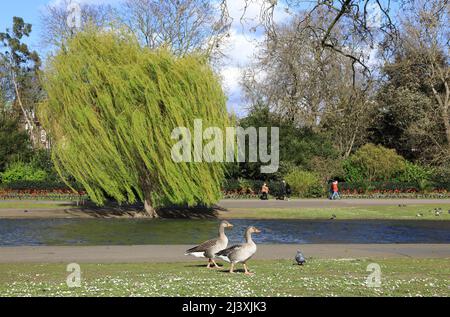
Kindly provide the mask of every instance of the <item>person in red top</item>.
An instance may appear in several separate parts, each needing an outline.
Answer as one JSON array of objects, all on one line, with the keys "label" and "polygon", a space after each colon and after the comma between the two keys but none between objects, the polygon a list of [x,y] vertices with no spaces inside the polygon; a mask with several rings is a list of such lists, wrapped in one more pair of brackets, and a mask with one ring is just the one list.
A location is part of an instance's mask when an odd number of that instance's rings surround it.
[{"label": "person in red top", "polygon": [[338,181],[336,180],[334,181],[333,181],[331,186],[332,190],[332,194],[331,198],[332,200],[336,199],[340,199],[340,198],[338,190]]}]

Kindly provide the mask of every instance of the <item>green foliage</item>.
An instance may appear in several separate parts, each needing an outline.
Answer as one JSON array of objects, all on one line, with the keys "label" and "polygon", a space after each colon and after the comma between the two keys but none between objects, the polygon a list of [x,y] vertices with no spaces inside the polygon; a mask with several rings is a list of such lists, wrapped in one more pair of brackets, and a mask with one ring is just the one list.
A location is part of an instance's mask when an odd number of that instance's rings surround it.
[{"label": "green foliage", "polygon": [[407,46],[396,47],[397,53],[392,62],[385,64],[382,71],[386,79],[376,93],[376,99],[379,111],[373,124],[369,129],[371,133],[371,141],[389,148],[393,148],[408,160],[417,161],[417,160],[432,162],[440,152],[440,147],[446,145],[444,126],[436,114],[436,100],[429,85],[430,81],[426,71],[426,65],[417,61],[417,53],[409,50]]},{"label": "green foliage", "polygon": [[28,156],[30,152],[29,141],[27,134],[24,132],[19,130],[18,121],[17,119],[12,119],[4,113],[0,112],[0,172],[4,170],[9,163],[20,158],[24,158]]},{"label": "green foliage", "polygon": [[406,183],[408,182],[388,181],[384,181],[380,182],[340,182],[339,185],[340,190],[343,191],[347,190],[350,191],[366,192],[371,191],[389,191],[396,192],[394,191],[407,192],[416,192],[421,190],[416,182]]},{"label": "green foliage", "polygon": [[[35,149],[32,153],[29,159],[30,164],[34,166],[35,168],[44,170],[47,173],[47,177],[46,181],[59,183],[61,180],[56,171],[53,163],[51,157],[51,152],[46,149]],[[71,177],[69,175],[65,175],[66,179]]]},{"label": "green foliage", "polygon": [[359,149],[344,162],[345,180],[351,182],[359,182],[364,181],[369,182],[376,181],[391,180],[400,174],[401,174],[405,167],[405,162],[404,158],[397,154],[395,150],[385,148],[380,145],[366,144]]},{"label": "green foliage", "polygon": [[411,183],[415,182],[418,183],[430,180],[432,175],[433,175],[433,170],[424,166],[419,165],[408,161],[405,161],[404,169],[397,179],[402,182],[407,182]]},{"label": "green foliage", "polygon": [[171,139],[171,131],[177,127],[186,127],[192,132],[195,118],[203,119],[204,127],[215,126],[225,130],[228,120],[224,96],[218,79],[201,57],[189,56],[178,58],[163,50],[153,51],[139,46],[135,38],[114,33],[85,31],[78,34],[68,42],[66,47],[49,61],[49,66],[45,73],[45,87],[49,98],[40,108],[39,118],[54,140],[52,158],[61,176],[65,170],[82,184],[94,202],[102,205],[109,196],[120,202],[133,202],[144,199],[155,205],[167,203],[192,205],[215,203],[220,196],[220,185],[223,178],[223,165],[219,163],[175,163],[171,157],[172,146],[177,142]]},{"label": "green foliage", "polygon": [[314,173],[302,170],[297,168],[288,174],[285,178],[286,181],[291,187],[292,192],[294,196],[313,198],[316,197],[322,197],[324,193],[324,187],[318,175]]},{"label": "green foliage", "polygon": [[443,164],[433,170],[433,174],[431,177],[431,179],[438,187],[450,190],[450,164]]},{"label": "green foliage", "polygon": [[13,88],[17,84],[17,89],[20,95],[20,99],[23,105],[26,110],[32,111],[42,95],[41,87],[39,84],[37,73],[41,65],[40,57],[36,51],[31,51],[28,46],[24,42],[24,38],[30,36],[32,29],[32,25],[26,22],[20,17],[13,17],[13,23],[12,28],[8,28],[5,32],[0,32],[0,43],[3,47],[3,50],[0,50],[0,62],[5,64],[0,66],[0,69],[4,67],[5,71],[0,71],[0,80],[2,87],[8,96],[8,101],[12,102],[16,116],[23,116],[23,113],[19,106],[17,91]]},{"label": "green foliage", "polygon": [[344,178],[343,164],[343,160],[338,156],[332,157],[327,157],[315,156],[310,159],[308,165],[308,170],[312,171],[318,175],[323,182],[326,182],[331,179],[340,179]]},{"label": "green foliage", "polygon": [[9,165],[5,172],[1,173],[1,179],[2,183],[7,184],[18,181],[42,181],[47,178],[47,174],[44,170],[37,168],[31,164],[24,163],[19,161]]},{"label": "green foliage", "polygon": [[[296,126],[292,121],[287,120],[273,112],[266,105],[255,105],[251,110],[248,116],[238,121],[239,125],[245,128],[250,127],[279,127],[279,135],[280,167],[277,173],[269,174],[260,174],[261,162],[251,163],[246,162],[244,163],[228,164],[227,168],[229,177],[237,178],[239,177],[264,180],[280,180],[294,168],[298,166],[309,169],[310,161],[314,158],[325,159],[323,160],[332,159],[338,156],[330,140],[324,135],[314,131],[309,128],[301,127]],[[267,133],[270,135],[270,128]]]}]

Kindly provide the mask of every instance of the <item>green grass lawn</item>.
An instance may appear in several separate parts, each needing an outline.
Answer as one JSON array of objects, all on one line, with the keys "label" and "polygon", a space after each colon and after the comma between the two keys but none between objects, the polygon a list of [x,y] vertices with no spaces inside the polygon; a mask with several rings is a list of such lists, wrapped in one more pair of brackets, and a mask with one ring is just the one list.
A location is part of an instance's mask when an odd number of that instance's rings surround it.
[{"label": "green grass lawn", "polygon": [[[406,207],[392,206],[345,207],[335,208],[260,208],[256,209],[233,208],[226,212],[220,212],[222,218],[251,219],[329,219],[334,213],[338,219],[375,219],[420,220],[450,220],[450,215],[447,211],[450,210],[450,204],[436,204],[434,205],[407,205]],[[442,214],[439,216],[435,216],[434,208],[442,208]],[[417,216],[420,212],[423,216]]]},{"label": "green grass lawn", "polygon": [[[440,204],[437,200],[436,204],[409,205],[401,207],[397,205],[385,206],[377,206],[355,207],[355,206],[331,208],[250,208],[231,208],[227,211],[222,211],[218,213],[221,218],[234,219],[316,219],[329,219],[333,213],[340,219],[381,219],[414,220],[450,220],[450,204]],[[64,202],[57,202],[45,201],[41,202],[31,201],[0,201],[0,216],[2,210],[15,209],[31,210],[36,209],[45,209],[57,212],[69,208],[73,210],[77,208],[76,205],[71,205]],[[434,212],[434,208],[442,208],[442,215],[436,216]],[[418,216],[419,212],[423,216]]]},{"label": "green grass lawn", "polygon": [[[305,266],[298,266],[288,260],[266,261],[250,261],[250,269],[257,274],[248,277],[240,272],[231,274],[224,272],[229,266],[216,270],[208,270],[197,263],[145,264],[81,264],[82,278],[81,288],[68,288],[65,282],[68,274],[65,264],[0,264],[0,296],[450,296],[450,259],[366,259],[362,260],[352,259],[334,260],[310,259]],[[369,263],[378,263],[381,267],[381,288],[367,288],[366,280],[369,273],[366,269]]]}]

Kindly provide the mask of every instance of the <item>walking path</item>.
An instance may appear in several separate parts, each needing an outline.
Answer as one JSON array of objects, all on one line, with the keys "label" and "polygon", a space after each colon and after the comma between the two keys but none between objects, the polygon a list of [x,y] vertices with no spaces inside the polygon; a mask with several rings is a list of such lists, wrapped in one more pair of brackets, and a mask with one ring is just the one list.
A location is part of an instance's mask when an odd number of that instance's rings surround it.
[{"label": "walking path", "polygon": [[[70,246],[6,247],[0,248],[0,263],[69,263],[73,262],[80,263],[129,263],[152,262],[156,263],[173,262],[199,261],[199,259],[184,255],[185,250],[193,245],[143,245],[141,246],[82,246],[74,247]],[[282,244],[278,245],[259,245],[255,259],[269,260],[280,259],[293,259],[299,247],[306,257],[342,259],[355,258],[390,258],[394,257],[427,258],[450,258],[450,244],[306,244],[301,246],[292,244]]]},{"label": "walking path", "polygon": [[[296,199],[288,201],[270,200],[266,201],[258,200],[236,200],[229,199],[219,201],[218,205],[212,210],[205,213],[201,210],[198,214],[191,210],[174,210],[173,213],[177,218],[183,218],[183,211],[185,218],[200,218],[220,216],[228,211],[255,211],[259,209],[296,209],[311,208],[322,209],[333,208],[383,206],[434,205],[441,205],[446,204],[450,205],[450,199],[350,199],[336,200],[332,201],[328,199]],[[132,218],[140,215],[138,211],[142,210],[142,207],[136,206],[129,207],[125,206],[109,206],[97,207],[93,204],[89,204],[84,206],[78,206],[74,203],[61,201],[57,202],[47,201],[19,200],[0,200],[0,219],[4,218],[15,219],[26,218],[30,219],[35,218]],[[171,210],[166,211],[167,218],[171,218]]]}]

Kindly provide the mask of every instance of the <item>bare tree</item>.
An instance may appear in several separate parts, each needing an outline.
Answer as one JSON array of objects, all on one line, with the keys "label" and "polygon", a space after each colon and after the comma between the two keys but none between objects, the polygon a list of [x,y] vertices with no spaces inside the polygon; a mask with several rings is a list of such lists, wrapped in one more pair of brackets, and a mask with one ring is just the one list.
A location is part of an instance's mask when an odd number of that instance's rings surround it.
[{"label": "bare tree", "polygon": [[[288,24],[283,26],[276,26],[277,38],[267,37],[257,61],[245,72],[243,82],[247,95],[251,103],[262,102],[269,105],[271,109],[297,125],[310,127],[314,130],[329,132],[343,157],[350,155],[354,147],[363,143],[367,136],[366,129],[373,113],[374,103],[370,101],[370,97],[372,89],[372,79],[366,76],[363,81],[363,69],[354,67],[353,62],[338,52],[324,48],[314,35],[314,30],[298,29],[299,21],[311,25],[326,25],[331,17],[318,11],[304,20],[306,16],[300,15]],[[358,47],[357,42],[346,48],[355,55],[361,53],[356,51]]]},{"label": "bare tree", "polygon": [[366,143],[369,135],[368,127],[372,124],[375,118],[374,114],[376,108],[376,104],[370,97],[367,90],[355,89],[344,84],[339,95],[339,101],[335,104],[331,105],[327,112],[323,115],[321,128],[324,132],[329,133],[335,145],[342,157],[347,158],[352,153],[354,149],[359,147]]},{"label": "bare tree", "polygon": [[[41,18],[42,32],[41,36],[43,45],[49,47],[59,47],[67,39],[73,36],[79,29],[73,26],[68,23],[68,18],[71,11],[70,6],[72,2],[71,0],[63,0],[55,5],[50,4],[45,7],[41,14]],[[89,4],[83,3],[79,4],[81,21],[80,29],[82,29],[88,25],[93,25],[100,28],[111,26],[117,18],[117,14],[111,5],[97,4]]]},{"label": "bare tree", "polygon": [[[442,153],[448,157],[450,156],[450,57],[449,53],[450,27],[450,6],[447,0],[427,1],[418,0],[411,2],[406,15],[402,22],[402,33],[399,45],[412,56],[411,67],[420,71],[435,100],[436,107],[430,114],[428,121],[440,120],[444,130],[446,142],[446,146],[442,148]],[[424,128],[430,124],[422,121],[422,125],[416,125],[416,132],[430,134],[428,129]]]},{"label": "bare tree", "polygon": [[205,52],[210,55],[218,51],[221,40],[227,35],[229,25],[221,16],[221,8],[214,3],[208,0],[126,0],[123,5],[123,15],[122,19],[125,24],[141,41],[146,46],[153,48],[165,46],[172,50],[176,55],[183,55],[195,51],[200,51]]},{"label": "bare tree", "polygon": [[[370,75],[370,68],[361,54],[348,49],[349,44],[356,42],[363,43],[367,48],[372,48],[382,42],[386,43],[395,39],[397,35],[397,29],[391,17],[391,1],[371,0],[261,0],[260,5],[260,25],[265,29],[267,36],[275,41],[278,37],[277,27],[274,21],[274,14],[276,8],[283,7],[285,11],[295,16],[300,12],[304,12],[303,19],[297,20],[298,32],[307,32],[315,42],[320,43],[321,47],[327,50],[333,51],[349,59],[354,70],[354,83],[356,79],[357,65],[363,68],[365,74]],[[315,24],[313,18],[318,13],[328,17],[326,24]],[[256,0],[243,0],[244,8],[241,19],[245,19],[246,9]],[[221,0],[222,5],[226,6],[229,0]],[[225,16],[227,11],[223,10]],[[386,36],[381,37],[382,33]]]}]

